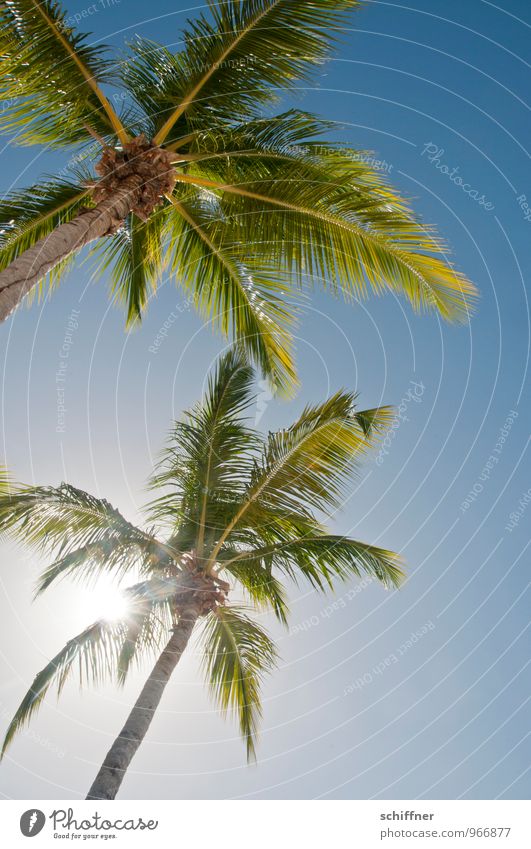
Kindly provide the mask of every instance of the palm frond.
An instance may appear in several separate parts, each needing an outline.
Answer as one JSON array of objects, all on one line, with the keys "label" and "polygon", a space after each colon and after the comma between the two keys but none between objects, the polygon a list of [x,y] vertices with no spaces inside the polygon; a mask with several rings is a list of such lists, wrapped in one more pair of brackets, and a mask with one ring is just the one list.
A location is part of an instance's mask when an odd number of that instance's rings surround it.
[{"label": "palm frond", "polygon": [[334,130],[333,124],[306,112],[292,109],[269,117],[240,122],[228,127],[213,126],[192,136],[184,149],[176,155],[186,174],[204,177],[229,185],[290,180],[303,183],[318,182],[336,190],[347,185],[356,199],[369,190],[392,202],[396,209],[405,209],[406,205],[390,190],[381,174],[370,166],[370,152],[354,150],[338,143],[322,139],[323,134]]},{"label": "palm frond", "polygon": [[241,608],[233,607],[219,607],[206,618],[203,635],[205,653],[204,665],[212,692],[224,711],[231,709],[237,713],[241,732],[246,741],[248,759],[255,757],[255,741],[258,721],[261,715],[260,694],[260,685],[264,675],[272,669],[276,662],[277,656],[274,645],[266,632],[248,617]]},{"label": "palm frond", "polygon": [[[256,113],[256,109],[274,98],[278,89],[288,87],[295,80],[304,77],[327,58],[336,36],[345,24],[345,13],[361,4],[356,0],[246,0],[228,0],[222,3],[209,2],[210,16],[201,15],[189,24],[184,34],[184,49],[169,66],[168,72],[159,78],[155,117],[157,128],[154,141],[159,144],[172,138],[172,131],[180,131],[179,120],[185,115],[190,125],[211,126],[214,121],[231,119],[234,114],[242,116]],[[141,58],[144,77],[153,78],[155,71],[154,64],[145,50]],[[167,58],[165,63],[158,60],[157,71],[166,70]],[[168,113],[163,107],[172,100],[175,105]]]},{"label": "palm frond", "polygon": [[276,388],[288,394],[296,383],[296,374],[291,352],[292,342],[290,327],[293,321],[293,305],[286,301],[290,292],[290,285],[286,277],[260,251],[260,259],[250,248],[248,243],[240,240],[238,230],[210,198],[197,195],[190,198],[172,198],[174,213],[170,219],[170,239],[172,250],[171,271],[185,288],[202,316],[245,348]]},{"label": "palm frond", "polygon": [[88,127],[103,136],[116,133],[122,142],[127,141],[127,135],[118,117],[100,87],[110,79],[110,62],[105,58],[106,48],[86,45],[86,35],[74,32],[63,9],[55,0],[9,0],[0,6],[0,54],[2,58],[2,79],[0,83],[0,131],[14,132],[14,142],[21,144],[45,144],[56,148],[86,140],[89,135]]},{"label": "palm frond", "polygon": [[126,533],[114,531],[110,533],[96,531],[92,536],[97,536],[96,540],[73,550],[48,565],[38,578],[35,595],[40,595],[58,579],[65,578],[88,582],[96,579],[104,573],[108,573],[118,580],[132,570],[137,570],[141,575],[159,571],[163,574],[168,562],[168,554],[157,540],[141,533],[131,533],[130,529],[126,529]]},{"label": "palm frond", "polygon": [[147,221],[141,221],[136,215],[131,214],[121,229],[115,234],[99,241],[90,254],[97,256],[94,273],[101,276],[110,269],[111,287],[116,300],[125,307],[128,327],[140,321],[149,299],[150,293],[155,291],[161,279],[166,262],[163,241],[165,220],[168,210],[160,209],[154,212]]},{"label": "palm frond", "polygon": [[[267,548],[255,550],[251,550],[250,556],[234,551],[229,553],[226,547],[220,559],[222,571],[237,581],[254,604],[272,610],[279,621],[286,625],[288,618],[288,607],[286,591],[278,579],[272,575],[273,560]],[[226,562],[225,557],[229,558]]]},{"label": "palm frond", "polygon": [[477,292],[473,284],[444,260],[444,248],[425,226],[404,211],[403,201],[393,201],[392,196],[376,189],[357,191],[347,181],[339,185],[333,173],[321,168],[321,179],[301,181],[292,177],[287,168],[282,175],[272,179],[241,182],[237,185],[224,181],[208,179],[193,173],[177,173],[177,183],[203,189],[213,194],[227,218],[241,224],[249,219],[271,257],[271,250],[275,245],[274,257],[302,283],[306,276],[313,280],[327,280],[332,287],[350,297],[366,297],[368,282],[377,295],[387,288],[406,296],[416,311],[435,310],[448,320],[464,321],[468,319]]},{"label": "palm frond", "polygon": [[56,551],[61,558],[75,551],[105,541],[113,540],[120,544],[142,545],[153,544],[154,538],[129,522],[106,499],[100,499],[70,485],[62,483],[59,487],[20,487],[11,495],[0,497],[0,531],[8,531],[22,542],[33,546],[42,551]]},{"label": "palm frond", "polygon": [[344,489],[351,477],[355,461],[359,460],[374,443],[378,434],[386,429],[392,420],[392,409],[383,407],[371,412],[372,424],[370,436],[366,434],[366,417],[359,419],[354,407],[355,395],[340,391],[321,404],[306,407],[297,421],[288,429],[269,434],[262,456],[255,469],[246,494],[220,538],[211,556],[213,562],[226,539],[230,542],[230,534],[241,525],[245,527],[246,522],[260,523],[262,505],[272,505],[276,511],[284,511],[311,518],[313,509],[323,510],[339,504]]},{"label": "palm frond", "polygon": [[232,349],[219,360],[214,373],[209,378],[206,393],[201,404],[196,407],[190,416],[198,432],[202,433],[202,452],[195,458],[200,492],[198,515],[197,556],[202,557],[206,535],[211,532],[211,519],[208,508],[218,500],[228,484],[227,471],[231,465],[231,461],[240,456],[242,449],[248,451],[250,432],[238,419],[249,404],[254,381],[254,373],[246,360],[236,349]]},{"label": "palm frond", "polygon": [[151,483],[152,488],[169,488],[168,493],[158,497],[151,505],[149,515],[153,521],[165,520],[178,529],[174,544],[183,549],[195,549],[199,557],[206,543],[219,532],[221,517],[226,515],[226,502],[230,499],[232,503],[244,490],[250,470],[253,451],[261,444],[258,436],[242,419],[242,414],[250,402],[253,385],[254,373],[243,352],[233,347],[220,359],[214,372],[209,378],[205,395],[202,401],[184,414],[181,421],[176,422]]},{"label": "palm frond", "polygon": [[165,120],[164,116],[176,107],[172,92],[178,86],[181,72],[179,56],[160,44],[136,35],[133,41],[128,44],[128,57],[120,66],[120,77],[124,92],[131,98],[138,114],[142,116],[143,129],[147,137],[152,138]]},{"label": "palm frond", "polygon": [[2,758],[15,735],[31,720],[37,711],[50,687],[56,683],[59,694],[77,660],[80,681],[88,679],[100,683],[107,675],[111,675],[116,667],[119,632],[123,631],[123,625],[101,620],[95,623],[67,643],[63,649],[37,674],[30,688],[24,697],[9,726],[4,740],[1,754]]},{"label": "palm frond", "polygon": [[313,586],[322,590],[333,587],[333,580],[337,578],[344,581],[354,576],[360,577],[364,575],[374,578],[387,587],[399,586],[404,577],[401,565],[401,558],[393,552],[345,537],[323,533],[319,535],[287,540],[276,544],[239,553],[224,563],[224,568],[234,575],[252,573],[255,569],[259,571],[264,560],[269,559],[272,568],[276,568],[295,580],[299,574],[308,579]]},{"label": "palm frond", "polygon": [[[229,124],[220,126],[212,124],[192,134],[189,140],[182,144],[168,145],[169,149],[178,146],[184,162],[189,161],[194,163],[230,157],[241,158],[267,158],[269,153],[272,158],[276,157],[291,161],[299,157],[309,158],[323,151],[324,144],[319,137],[335,129],[334,123],[323,119],[303,110],[292,108],[284,112],[257,118],[240,119]],[[327,141],[325,145],[335,148],[334,144]]]}]

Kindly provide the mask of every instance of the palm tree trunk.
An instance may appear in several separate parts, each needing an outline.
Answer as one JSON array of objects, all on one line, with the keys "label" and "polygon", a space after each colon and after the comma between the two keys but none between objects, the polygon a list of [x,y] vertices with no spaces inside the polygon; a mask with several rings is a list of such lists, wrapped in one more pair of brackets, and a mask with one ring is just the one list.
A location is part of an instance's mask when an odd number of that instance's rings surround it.
[{"label": "palm tree trunk", "polygon": [[141,178],[131,175],[112,197],[102,201],[93,208],[82,211],[70,221],[57,226],[53,232],[41,239],[17,258],[4,270],[0,273],[0,321],[5,320],[21,301],[40,280],[62,260],[97,239],[114,232],[119,223],[124,221],[134,205],[141,182]]},{"label": "palm tree trunk", "polygon": [[87,795],[86,799],[114,799],[119,789],[126,771],[147,732],[166,686],[186,647],[199,614],[197,608],[189,608],[181,614],[178,625],[174,630],[170,639],[157,661],[121,732],[112,745]]}]

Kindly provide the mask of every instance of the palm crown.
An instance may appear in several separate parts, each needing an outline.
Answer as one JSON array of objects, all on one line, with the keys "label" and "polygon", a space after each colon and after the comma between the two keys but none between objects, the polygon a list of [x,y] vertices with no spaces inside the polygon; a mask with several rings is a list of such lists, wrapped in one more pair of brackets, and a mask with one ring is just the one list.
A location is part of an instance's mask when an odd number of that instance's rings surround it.
[{"label": "palm crown", "polygon": [[[314,280],[351,300],[387,288],[405,295],[416,310],[434,309],[447,319],[466,319],[475,289],[444,260],[444,244],[414,217],[404,201],[358,151],[319,140],[332,126],[298,109],[262,117],[275,101],[278,93],[325,61],[349,10],[361,5],[357,0],[208,0],[209,13],[188,24],[180,54],[139,38],[122,61],[111,61],[109,51],[70,29],[61,6],[49,0],[9,0],[0,9],[0,52],[2,59],[0,129],[14,134],[14,143],[62,148],[80,144],[75,178],[51,178],[5,198],[0,205],[0,319],[48,274],[52,283],[59,279],[78,249],[90,243],[98,272],[109,268],[115,296],[125,304],[129,323],[139,319],[153,289],[164,274],[174,276],[204,316],[240,341],[276,387],[288,389],[295,379],[290,330],[296,311],[297,293],[303,284]],[[109,85],[121,86],[120,94],[108,99]]]},{"label": "palm crown", "polygon": [[[38,579],[37,595],[61,577],[89,581],[105,572],[120,580],[133,574],[141,579],[124,591],[128,609],[122,620],[97,621],[70,641],[35,678],[8,729],[3,751],[20,728],[31,719],[52,684],[60,691],[70,674],[79,669],[81,682],[97,683],[108,674],[122,684],[133,665],[162,650],[172,629],[188,628],[181,652],[195,623],[200,620],[206,678],[223,709],[235,708],[250,756],[253,752],[257,720],[260,714],[259,684],[263,675],[275,664],[276,652],[273,641],[242,605],[231,602],[231,593],[248,604],[269,609],[285,624],[288,611],[283,581],[304,579],[320,591],[332,587],[335,581],[366,574],[388,586],[398,584],[402,575],[399,558],[392,552],[328,532],[315,515],[338,507],[357,464],[391,420],[390,408],[356,411],[354,394],[340,391],[323,403],[306,407],[291,427],[264,436],[251,428],[244,417],[253,396],[253,371],[242,354],[232,349],[222,358],[208,384],[205,397],[176,423],[150,484],[157,496],[145,507],[146,526],[131,525],[111,504],[64,483],[59,488],[19,487],[0,499],[0,530],[11,532],[25,543],[56,556]],[[127,767],[120,761],[120,782]]]}]

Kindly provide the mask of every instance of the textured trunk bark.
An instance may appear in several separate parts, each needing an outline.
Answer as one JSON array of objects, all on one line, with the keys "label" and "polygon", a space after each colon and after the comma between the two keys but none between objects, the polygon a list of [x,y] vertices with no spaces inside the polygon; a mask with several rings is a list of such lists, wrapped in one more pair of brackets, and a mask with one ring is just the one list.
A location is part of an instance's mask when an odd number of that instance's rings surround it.
[{"label": "textured trunk bark", "polygon": [[134,205],[141,182],[141,178],[131,177],[113,196],[99,203],[93,209],[85,210],[70,221],[59,225],[52,233],[40,240],[11,263],[9,267],[0,273],[0,321],[4,320],[39,281],[62,260],[91,242],[112,232],[118,223],[126,218]]},{"label": "textured trunk bark", "polygon": [[156,663],[122,730],[111,747],[87,795],[86,799],[114,799],[119,789],[126,771],[147,732],[166,686],[187,645],[199,613],[196,608],[189,608],[181,614],[180,620],[169,641]]}]

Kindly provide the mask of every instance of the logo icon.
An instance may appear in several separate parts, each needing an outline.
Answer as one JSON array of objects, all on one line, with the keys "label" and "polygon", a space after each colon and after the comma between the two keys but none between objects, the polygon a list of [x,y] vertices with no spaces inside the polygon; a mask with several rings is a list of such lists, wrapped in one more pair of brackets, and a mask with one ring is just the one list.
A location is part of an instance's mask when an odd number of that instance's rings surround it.
[{"label": "logo icon", "polygon": [[23,813],[20,819],[20,829],[23,835],[27,837],[33,837],[40,833],[44,826],[46,821],[46,817],[44,813],[37,809],[30,809]]}]

